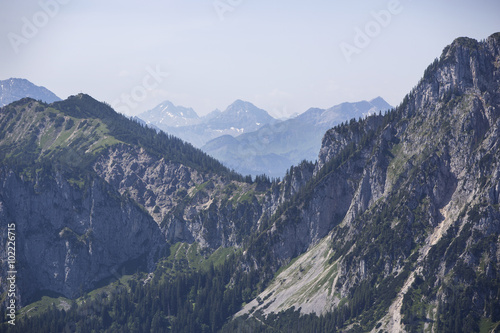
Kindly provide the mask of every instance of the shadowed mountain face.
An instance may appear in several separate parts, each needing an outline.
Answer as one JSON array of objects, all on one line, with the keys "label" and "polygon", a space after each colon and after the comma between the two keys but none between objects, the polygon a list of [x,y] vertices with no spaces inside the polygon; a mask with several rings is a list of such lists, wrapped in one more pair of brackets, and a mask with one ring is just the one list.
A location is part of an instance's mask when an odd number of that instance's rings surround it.
[{"label": "shadowed mountain face", "polygon": [[0,106],[4,106],[13,102],[21,99],[27,97],[49,103],[57,101],[61,99],[46,88],[37,86],[25,79],[20,79],[12,78],[7,80],[0,80]]}]

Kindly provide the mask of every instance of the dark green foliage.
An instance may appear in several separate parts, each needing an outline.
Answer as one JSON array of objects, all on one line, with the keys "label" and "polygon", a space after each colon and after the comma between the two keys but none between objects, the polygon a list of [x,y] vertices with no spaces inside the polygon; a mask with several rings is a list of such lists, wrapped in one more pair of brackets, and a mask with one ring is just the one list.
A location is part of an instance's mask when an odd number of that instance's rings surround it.
[{"label": "dark green foliage", "polygon": [[302,314],[293,307],[288,310],[277,314],[272,313],[266,317],[259,314],[254,314],[254,317],[248,318],[247,316],[237,318],[224,326],[221,332],[226,333],[238,332],[251,333],[257,332],[266,333],[279,333],[283,332],[292,333],[315,332],[335,332],[344,324],[348,311],[347,307],[343,307],[337,311],[320,316],[319,317],[313,314]]},{"label": "dark green foliage", "polygon": [[66,121],[65,128],[63,129],[67,130],[71,129],[74,125],[74,123],[73,119],[70,118],[67,122]]},{"label": "dark green foliage", "polygon": [[[66,330],[73,332],[89,332],[93,330],[105,332],[160,332],[218,332],[229,318],[241,308],[243,302],[255,297],[256,293],[251,293],[258,280],[258,272],[253,270],[245,274],[237,265],[237,257],[231,256],[221,265],[216,267],[210,266],[208,270],[176,275],[173,279],[154,279],[144,286],[140,281],[132,280],[125,285],[122,285],[109,294],[104,294],[93,299],[89,299],[80,305],[73,304],[69,311],[60,311],[54,308],[42,316],[18,320],[15,327],[9,327],[9,332],[62,332]],[[0,332],[8,327],[4,324],[0,326]]]},{"label": "dark green foliage", "polygon": [[59,116],[57,117],[56,117],[54,122],[54,126],[57,128],[61,127],[64,122],[64,117]]}]

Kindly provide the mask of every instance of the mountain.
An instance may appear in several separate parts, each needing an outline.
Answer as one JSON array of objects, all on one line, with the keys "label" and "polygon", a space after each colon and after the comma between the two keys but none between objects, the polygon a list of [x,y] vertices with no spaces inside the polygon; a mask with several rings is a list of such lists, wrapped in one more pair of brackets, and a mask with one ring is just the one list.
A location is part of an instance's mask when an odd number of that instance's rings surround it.
[{"label": "mountain", "polygon": [[153,109],[137,116],[142,119],[147,123],[155,126],[168,133],[176,136],[192,144],[197,147],[200,147],[210,140],[223,135],[227,135],[236,136],[247,132],[254,131],[267,124],[273,123],[276,120],[268,114],[265,110],[260,109],[248,102],[236,100],[223,111],[216,110],[199,119],[194,110],[182,107],[175,107],[171,102],[164,102]]},{"label": "mountain", "polygon": [[0,80],[0,106],[4,106],[13,102],[19,100],[23,98],[28,97],[39,100],[49,103],[57,101],[60,101],[60,98],[44,87],[37,86],[25,79],[12,78],[5,80]]},{"label": "mountain", "polygon": [[[280,272],[271,278],[267,288],[245,306],[227,331],[251,327],[258,331],[269,325],[290,331],[313,322],[326,331],[342,328],[354,331],[416,331],[465,332],[498,330],[500,322],[500,312],[496,309],[499,299],[500,276],[498,272],[500,224],[499,195],[500,166],[497,157],[500,151],[500,32],[481,42],[466,38],[456,39],[425,72],[423,78],[398,107],[384,116],[371,116],[363,120],[335,127],[326,133],[313,175],[291,200],[279,209],[263,232],[246,252],[248,262],[260,262],[259,267],[270,267],[269,275],[281,267]],[[289,176],[301,175],[301,168],[296,168]]]},{"label": "mountain", "polygon": [[369,101],[363,101],[352,103],[347,102],[332,107],[328,109],[324,109],[312,108],[295,118],[296,120],[315,126],[325,126],[330,128],[344,121],[349,120],[354,118],[365,117],[372,114],[378,113],[381,111],[386,111],[392,108],[383,98],[379,97]]},{"label": "mountain", "polygon": [[192,125],[199,123],[200,121],[199,117],[193,109],[180,106],[176,106],[172,103],[168,101],[163,102],[154,108],[139,115],[138,118],[146,120],[148,124],[153,124],[156,126],[162,125],[161,126],[166,128],[171,127],[178,127]]},{"label": "mountain", "polygon": [[[174,137],[154,131],[115,113],[110,107],[82,94],[50,105],[25,98],[0,109],[0,221],[16,225],[17,304],[16,325],[0,324],[0,331],[29,332],[79,331],[264,332],[481,332],[496,332],[500,326],[500,251],[500,32],[481,42],[467,38],[456,39],[425,71],[422,78],[400,105],[384,114],[373,114],[336,125],[324,135],[316,164],[305,161],[291,168],[280,182],[261,175],[253,180],[234,173],[200,151]],[[2,282],[6,277],[8,257],[6,246],[0,249]],[[2,307],[6,307],[11,297],[2,289]],[[1,243],[7,244],[7,230],[1,229]]]},{"label": "mountain", "polygon": [[[19,275],[23,277],[17,285],[20,299],[25,304],[47,294],[53,294],[74,297],[94,288],[122,267],[129,266],[152,270],[156,260],[170,241],[195,241],[215,247],[239,244],[241,237],[231,234],[236,228],[218,236],[207,235],[205,224],[211,220],[202,216],[204,206],[222,187],[231,183],[236,191],[253,186],[243,182],[243,177],[231,172],[211,157],[176,138],[143,126],[117,113],[107,105],[99,102],[87,95],[79,94],[64,101],[47,104],[27,98],[13,103],[0,109],[0,211],[1,221],[15,224],[18,244],[17,259]],[[187,215],[175,213],[188,203],[192,204]],[[218,223],[223,230],[229,228],[216,220],[208,232],[216,232]],[[6,279],[7,261],[2,261],[2,279]],[[0,258],[6,258],[6,247],[0,250]],[[215,218],[218,205],[211,206]],[[2,231],[2,241],[8,235]],[[231,195],[232,191],[225,191],[225,195]],[[224,209],[225,202],[219,204]]]},{"label": "mountain", "polygon": [[370,101],[364,101],[353,103],[345,103],[326,109],[312,108],[292,119],[268,124],[253,132],[241,134],[233,140],[227,140],[222,137],[213,139],[201,148],[205,152],[221,161],[229,167],[241,173],[254,175],[265,174],[271,177],[283,177],[290,166],[299,164],[302,160],[316,160],[323,134],[330,128],[350,119],[362,117],[375,113],[384,112],[392,108],[389,104],[379,97]]},{"label": "mountain", "polygon": [[206,123],[208,127],[214,130],[220,130],[224,131],[229,129],[235,131],[232,133],[239,134],[254,131],[266,124],[272,123],[275,119],[269,115],[266,111],[258,108],[251,103],[240,100],[236,100],[222,112],[216,111],[206,116]]}]

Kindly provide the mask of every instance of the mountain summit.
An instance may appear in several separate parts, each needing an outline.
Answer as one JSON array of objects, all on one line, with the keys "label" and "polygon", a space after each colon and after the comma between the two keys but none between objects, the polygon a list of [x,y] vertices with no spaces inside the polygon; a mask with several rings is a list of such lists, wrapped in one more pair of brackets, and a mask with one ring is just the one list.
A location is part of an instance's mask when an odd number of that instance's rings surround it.
[{"label": "mountain summit", "polygon": [[138,118],[145,120],[147,119],[147,124],[152,124],[156,126],[171,127],[176,127],[187,126],[197,124],[201,121],[200,120],[196,112],[192,108],[188,108],[181,106],[177,106],[169,101],[165,101],[160,104],[154,108],[139,115]]},{"label": "mountain summit", "polygon": [[254,131],[266,124],[272,123],[275,119],[264,110],[259,108],[252,104],[252,103],[240,100],[236,100],[223,111],[207,115],[207,125],[212,129],[225,131],[226,130],[233,130],[238,134],[250,132]]},{"label": "mountain summit", "polygon": [[34,99],[43,101],[49,103],[62,100],[50,91],[44,87],[37,86],[26,79],[12,78],[9,79],[0,81],[0,106],[3,106],[26,97],[29,97]]}]

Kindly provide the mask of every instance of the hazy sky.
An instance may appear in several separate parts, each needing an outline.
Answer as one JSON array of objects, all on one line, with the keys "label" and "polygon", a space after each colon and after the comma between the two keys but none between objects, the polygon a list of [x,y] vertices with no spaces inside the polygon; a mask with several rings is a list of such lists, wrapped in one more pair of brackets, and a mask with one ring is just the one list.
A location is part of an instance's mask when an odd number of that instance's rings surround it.
[{"label": "hazy sky", "polygon": [[396,106],[418,81],[427,65],[440,55],[443,48],[459,36],[483,39],[500,30],[500,0],[438,0],[391,0],[387,1],[333,0],[296,1],[292,0],[154,0],[147,1],[113,0],[66,0],[14,1],[0,0],[0,80],[12,77],[24,78],[46,87],[62,98],[83,92],[115,106],[118,110],[131,115],[150,109],[165,99],[179,105],[193,107],[201,116],[217,108],[224,109],[236,99],[248,100],[277,117],[303,112],[310,107],[329,107],[345,101],[369,100],[379,95]]}]

